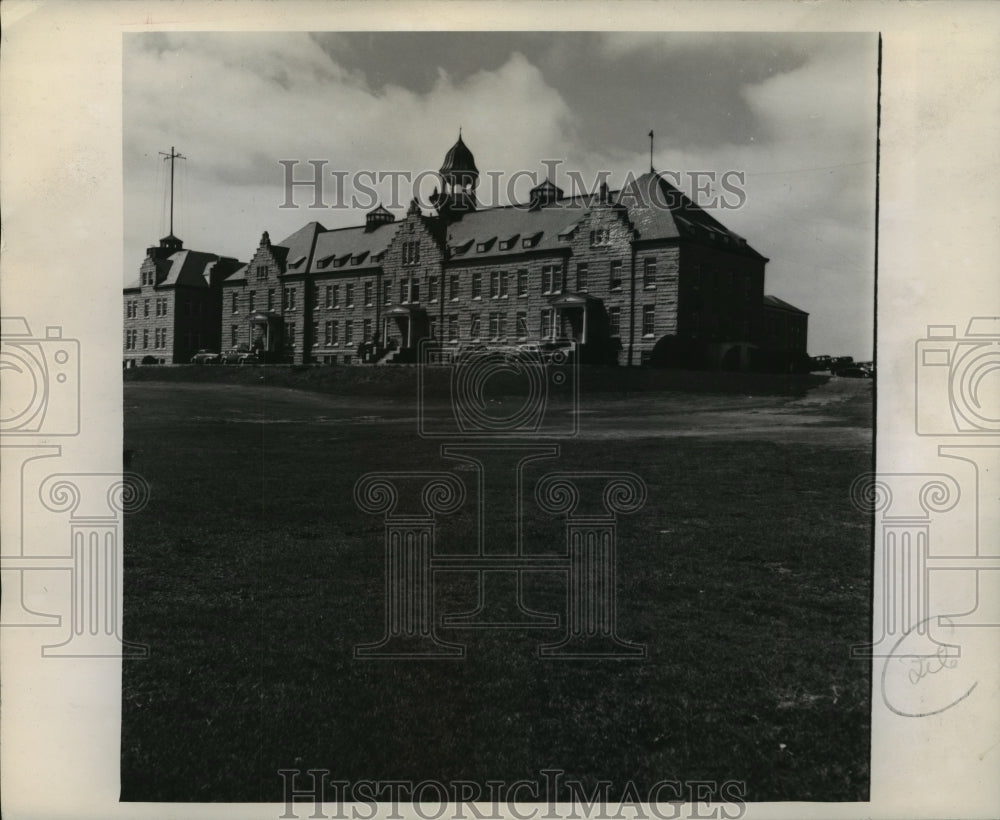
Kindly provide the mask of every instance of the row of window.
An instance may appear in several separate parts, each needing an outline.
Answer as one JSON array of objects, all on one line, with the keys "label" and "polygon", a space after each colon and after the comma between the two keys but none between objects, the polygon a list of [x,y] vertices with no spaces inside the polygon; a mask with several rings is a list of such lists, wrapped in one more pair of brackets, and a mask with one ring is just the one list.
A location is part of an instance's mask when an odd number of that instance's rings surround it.
[{"label": "row of window", "polygon": [[[155,317],[168,316],[168,299],[164,297],[159,297],[154,300]],[[138,300],[128,300],[126,303],[126,318],[138,318]],[[149,318],[151,309],[150,304],[151,299],[143,299],[143,317]],[[191,302],[186,300],[184,304],[189,314],[191,313]],[[196,312],[200,313],[201,307],[199,302],[194,305]]]},{"label": "row of window", "polygon": [[[512,287],[518,297],[527,297],[529,288],[529,273],[526,268],[515,271],[493,271],[486,275],[480,271],[473,271],[471,278],[472,299],[483,299],[485,285],[488,289],[488,297],[495,299],[510,298]],[[314,303],[329,309],[341,308],[341,294],[345,307],[353,307],[355,303],[354,282],[321,286],[315,283],[313,293]],[[566,267],[561,263],[542,266],[541,293],[546,296],[561,293],[568,288]],[[399,280],[398,295],[400,304],[421,302],[421,279],[417,277],[403,277]],[[643,288],[656,289],[657,262],[654,256],[643,261]],[[575,289],[579,291],[588,291],[591,283],[589,263],[577,263]],[[610,263],[608,286],[613,291],[622,288],[622,260],[614,260]],[[427,301],[434,302],[439,298],[439,276],[428,274],[426,278]],[[284,287],[282,303],[284,310],[295,310],[297,306],[297,287]],[[362,282],[364,306],[372,306],[376,298],[374,279]],[[447,299],[458,300],[460,275],[451,273],[448,283]],[[387,281],[383,289],[384,304],[391,304],[394,293],[391,281]],[[231,295],[231,313],[239,313],[238,294],[235,290]],[[275,289],[268,289],[266,310],[274,309]],[[256,291],[249,291],[249,311],[257,310]]]},{"label": "row of window", "polygon": [[[153,349],[167,349],[167,328],[153,328],[153,334],[152,345]],[[138,329],[130,329],[125,331],[125,349],[130,350],[138,349],[139,333]],[[142,337],[141,349],[150,349],[150,333],[149,329],[142,329]]]},{"label": "row of window", "polygon": [[[340,320],[328,320],[323,323],[323,345],[328,347],[341,344],[350,345],[355,343],[355,321],[346,319],[341,326]],[[510,329],[509,318],[505,313],[494,311],[488,313],[487,338],[494,340],[507,338]],[[555,313],[554,309],[543,309],[540,313],[540,338],[548,338],[553,335]],[[642,332],[645,337],[655,335],[655,305],[645,305],[642,311]],[[479,340],[483,338],[483,313],[471,313],[468,317],[469,340]],[[528,315],[526,311],[517,311],[514,318],[514,335],[520,339],[529,338]],[[446,341],[458,341],[460,334],[460,315],[454,312],[446,317]],[[609,312],[610,325],[609,330],[613,338],[621,335],[621,309],[613,306]],[[373,339],[373,319],[364,319],[362,323],[361,341]],[[434,316],[430,318],[430,334],[433,339],[438,337],[438,317]],[[319,345],[320,322],[313,322],[313,337]],[[233,343],[235,346],[239,328],[233,325]],[[294,325],[290,325],[292,338],[294,335]]]}]

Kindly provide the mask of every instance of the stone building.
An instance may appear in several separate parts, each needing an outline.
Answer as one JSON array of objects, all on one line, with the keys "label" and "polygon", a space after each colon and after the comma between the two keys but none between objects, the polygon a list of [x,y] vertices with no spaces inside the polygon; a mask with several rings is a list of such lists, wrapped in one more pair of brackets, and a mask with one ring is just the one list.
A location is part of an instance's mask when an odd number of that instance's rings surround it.
[{"label": "stone building", "polygon": [[780,311],[802,317],[795,335],[775,332],[774,305],[763,296],[766,258],[654,171],[629,178],[620,189],[568,196],[548,179],[531,190],[527,203],[480,209],[476,196],[479,174],[473,154],[460,136],[440,168],[441,190],[431,197],[432,211],[425,214],[415,200],[399,220],[381,205],[365,215],[364,225],[330,231],[315,221],[275,244],[265,231],[250,262],[222,280],[218,323],[222,350],[247,344],[265,360],[326,364],[415,361],[419,342],[425,338],[450,349],[476,345],[511,347],[561,341],[575,349],[582,361],[639,365],[745,368],[761,365],[784,370],[786,358],[806,356],[805,314],[782,301]]},{"label": "stone building", "polygon": [[148,249],[137,280],[123,290],[123,363],[126,367],[144,363],[170,364],[187,362],[200,349],[218,350],[220,342],[219,322],[221,285],[240,265],[236,260],[215,254],[184,249],[182,240],[170,234]]}]

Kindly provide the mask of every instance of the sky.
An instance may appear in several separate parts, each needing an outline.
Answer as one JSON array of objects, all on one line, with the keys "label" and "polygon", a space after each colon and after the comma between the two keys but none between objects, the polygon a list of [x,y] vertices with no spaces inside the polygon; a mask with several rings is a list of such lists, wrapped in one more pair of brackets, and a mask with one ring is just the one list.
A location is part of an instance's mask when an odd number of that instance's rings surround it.
[{"label": "sky", "polygon": [[[429,172],[438,168],[460,129],[483,177],[491,171],[501,179],[497,204],[507,204],[507,182],[518,199],[531,187],[526,171],[542,179],[553,166],[556,185],[570,190],[569,170],[590,182],[607,173],[611,188],[649,169],[650,129],[655,133],[653,163],[699,203],[736,205],[710,212],[768,258],[765,290],[809,312],[809,352],[871,359],[873,350],[877,75],[877,38],[868,34],[654,33],[601,32],[155,33],[125,34],[123,110],[125,205],[124,284],[136,279],[147,248],[169,232],[169,165],[160,154],[174,148],[187,159],[176,160],[174,230],[187,247],[249,260],[266,229],[275,243],[313,219],[330,228],[361,224],[365,208],[334,207],[358,188],[336,182],[364,171]],[[315,208],[312,192],[295,188],[288,208],[283,161],[296,160],[295,178],[311,178],[310,160],[324,160],[323,208]],[[737,198],[719,186],[725,172],[743,174],[742,195]],[[393,204],[389,180],[375,187],[382,202]],[[491,185],[481,182],[480,199],[493,204]],[[410,195],[405,185],[396,214],[401,217]]]}]

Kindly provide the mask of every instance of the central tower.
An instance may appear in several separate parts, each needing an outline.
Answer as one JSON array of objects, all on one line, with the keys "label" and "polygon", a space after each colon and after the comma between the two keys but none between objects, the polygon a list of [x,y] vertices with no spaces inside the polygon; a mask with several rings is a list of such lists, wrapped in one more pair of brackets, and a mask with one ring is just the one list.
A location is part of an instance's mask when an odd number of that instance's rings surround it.
[{"label": "central tower", "polygon": [[460,130],[457,141],[446,154],[443,164],[439,170],[442,182],[441,193],[435,192],[430,199],[440,215],[454,215],[458,217],[467,212],[475,210],[477,206],[475,192],[479,176],[473,154],[463,141]]}]

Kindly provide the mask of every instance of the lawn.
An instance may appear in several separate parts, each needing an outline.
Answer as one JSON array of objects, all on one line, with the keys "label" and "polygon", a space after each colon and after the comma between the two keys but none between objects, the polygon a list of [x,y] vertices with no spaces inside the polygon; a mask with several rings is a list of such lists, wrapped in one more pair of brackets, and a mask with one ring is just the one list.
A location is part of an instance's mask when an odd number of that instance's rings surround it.
[{"label": "lawn", "polygon": [[[580,436],[562,441],[560,458],[527,466],[529,486],[548,470],[629,471],[641,475],[650,492],[644,510],[618,520],[618,633],[649,650],[642,660],[542,660],[536,646],[560,640],[560,628],[483,631],[441,628],[441,638],[467,644],[466,658],[447,660],[355,660],[352,648],[384,635],[383,521],[356,508],[351,491],[358,477],[370,470],[452,470],[467,483],[473,474],[440,457],[438,442],[417,438],[413,371],[350,368],[361,375],[268,377],[262,368],[148,368],[125,383],[125,446],[134,452],[132,466],[152,486],[149,506],[125,521],[125,638],[150,645],[148,659],[124,661],[121,799],[131,801],[282,801],[281,769],[329,769],[336,780],[538,780],[540,770],[557,768],[584,785],[611,780],[613,794],[631,780],[641,792],[660,780],[742,780],[747,800],[866,800],[869,791],[869,667],[849,658],[849,645],[865,641],[870,631],[870,519],[851,506],[848,490],[854,477],[871,468],[871,383],[844,380],[743,378],[727,387],[716,376],[659,382],[645,374],[627,382],[584,373]],[[563,524],[529,503],[522,516],[528,552],[558,552]],[[535,610],[563,614],[567,587],[561,574],[538,572],[526,583],[525,600]],[[436,599],[440,612],[459,612],[475,606],[474,575],[442,574]],[[439,547],[461,552],[475,526],[472,503],[440,523]],[[512,518],[508,497],[487,500],[487,515],[499,523]]]}]

